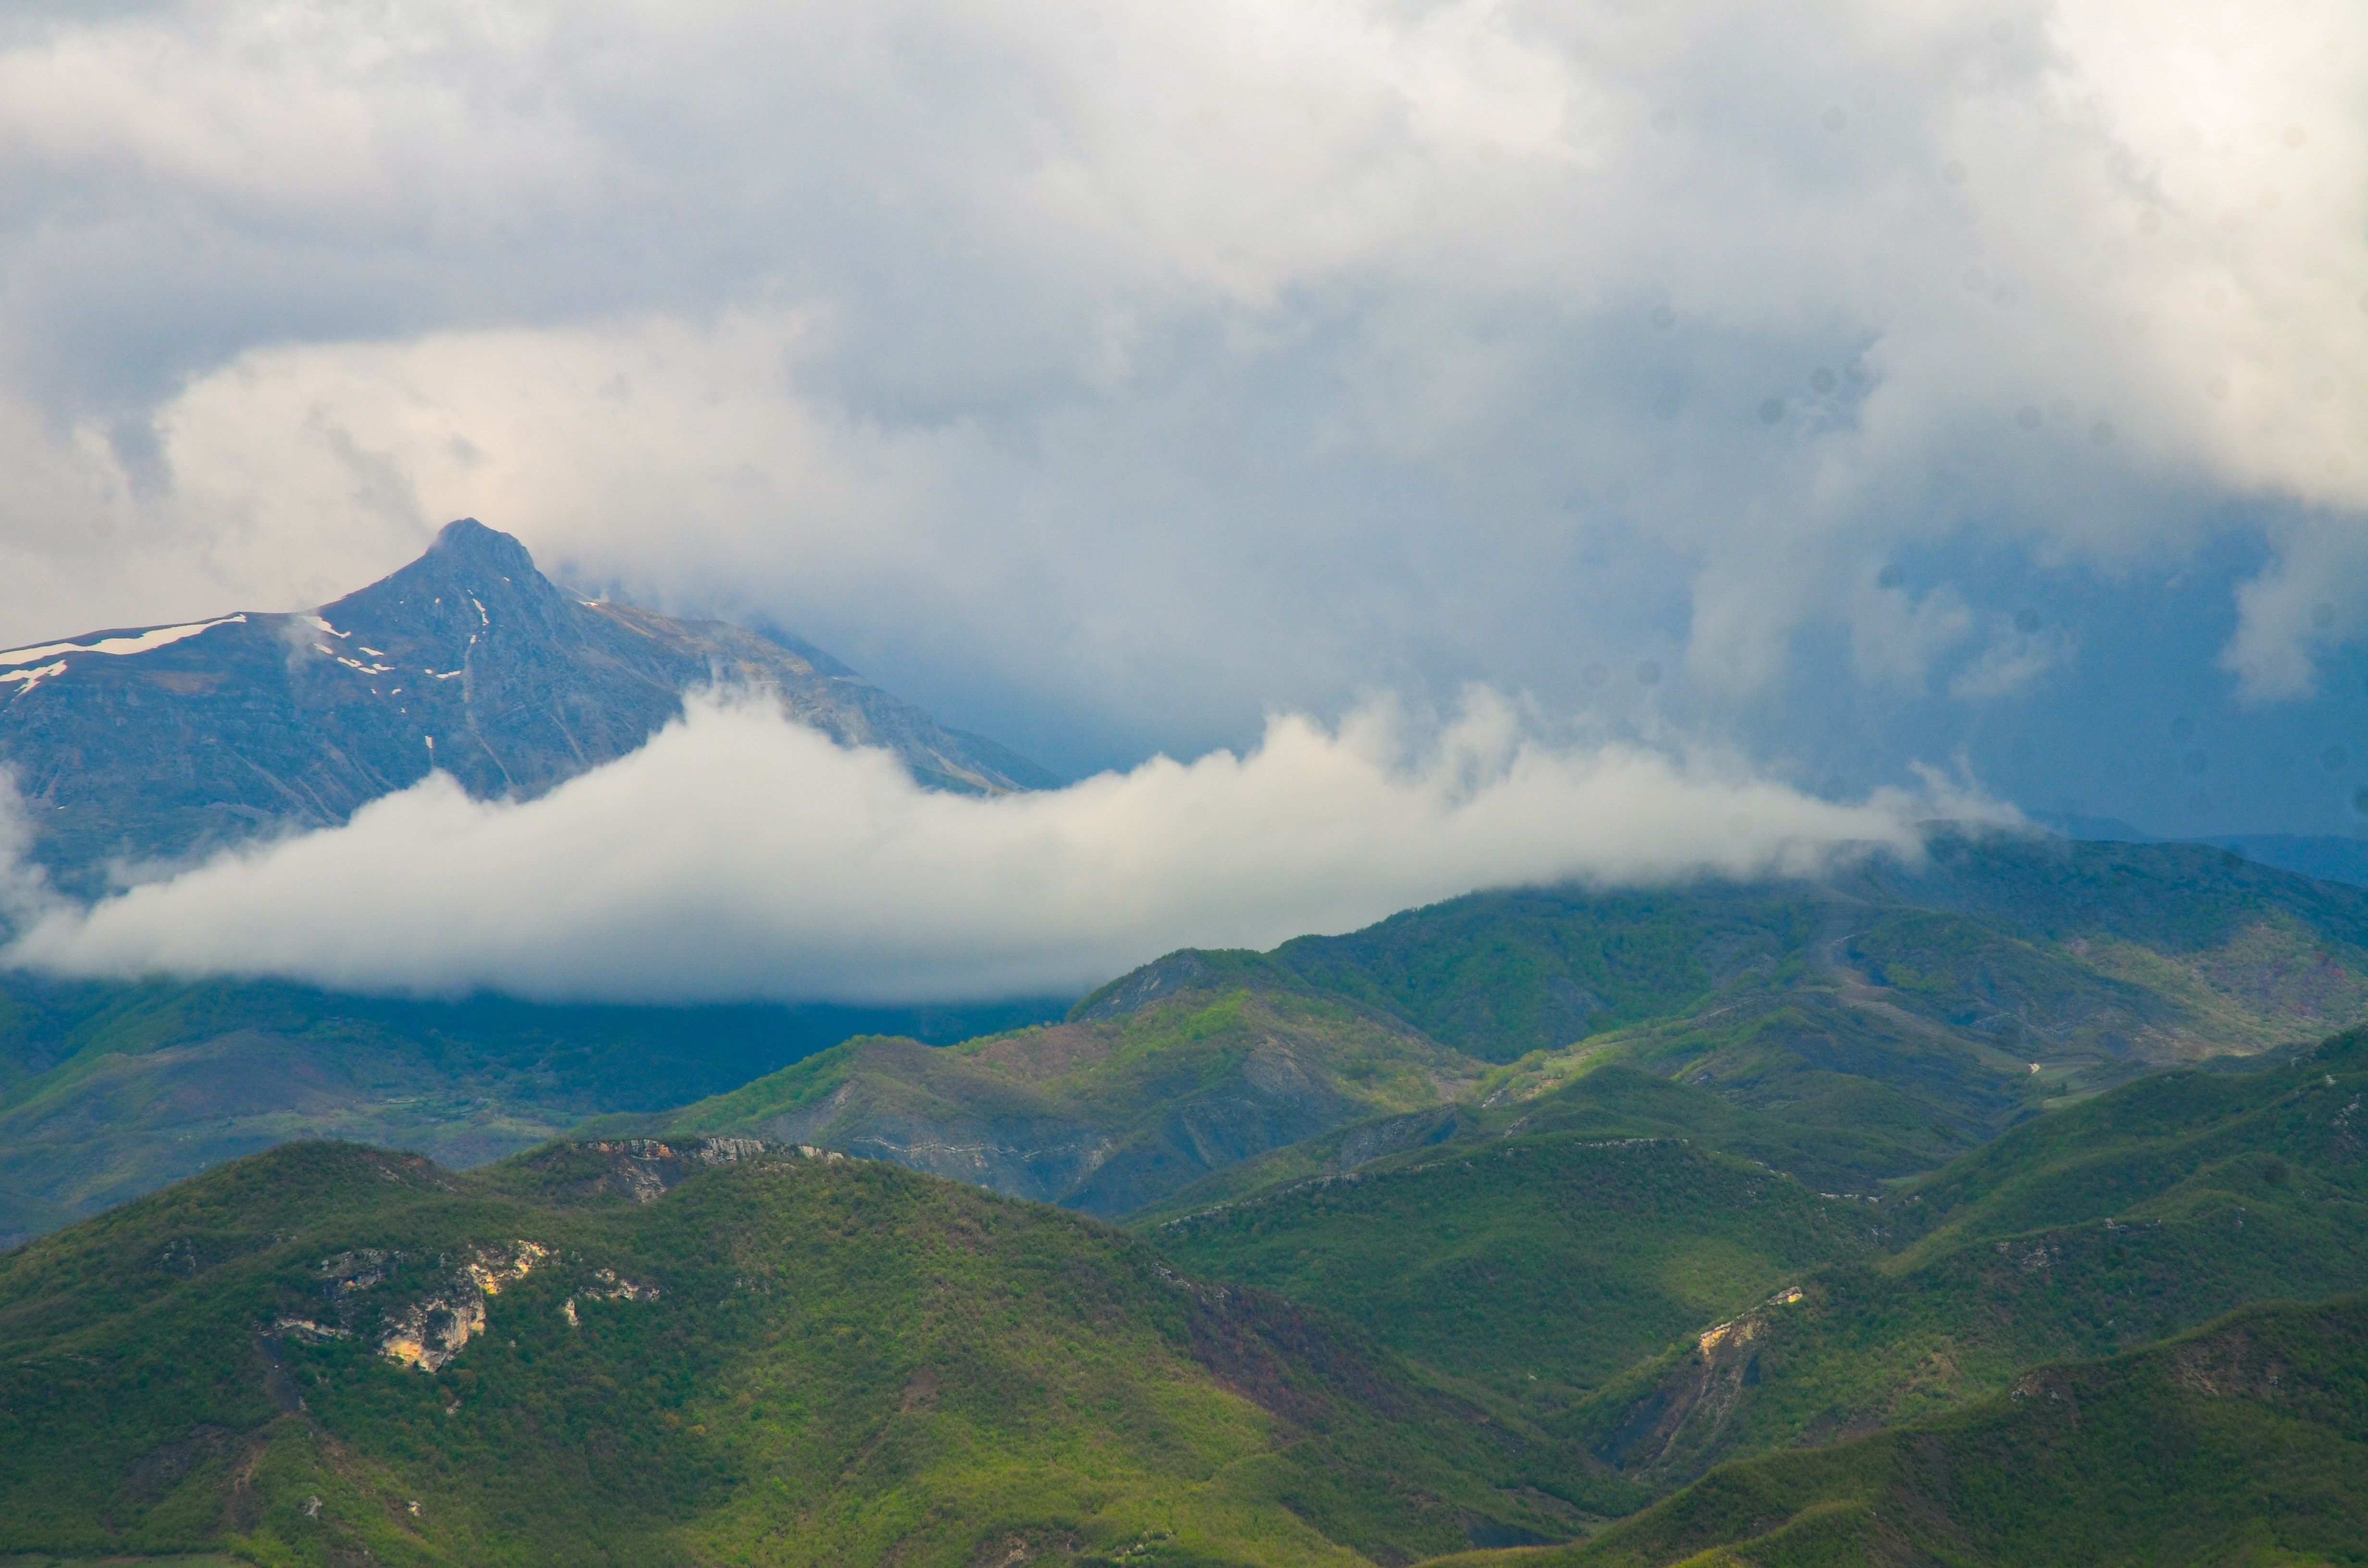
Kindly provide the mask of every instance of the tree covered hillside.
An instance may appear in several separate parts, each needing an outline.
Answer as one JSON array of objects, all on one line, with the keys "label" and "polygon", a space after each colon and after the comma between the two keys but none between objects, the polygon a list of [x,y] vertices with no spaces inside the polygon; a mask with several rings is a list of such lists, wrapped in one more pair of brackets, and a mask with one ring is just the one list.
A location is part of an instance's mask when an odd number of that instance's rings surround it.
[{"label": "tree covered hillside", "polygon": [[1128,1563],[1344,1564],[1400,1562],[1472,1544],[1556,1539],[1633,1494],[1574,1452],[1429,1387],[1352,1333],[1271,1296],[1193,1285],[1140,1244],[1089,1221],[874,1163],[726,1143],[688,1147],[566,1144],[462,1176],[419,1159],[335,1144],[296,1144],[231,1165],[0,1258],[0,1551],[89,1555],[219,1549],[261,1563],[969,1563],[1048,1554]]},{"label": "tree covered hillside", "polygon": [[1775,1455],[1729,1466],[1600,1538],[1575,1548],[1455,1557],[1442,1568],[1850,1568],[1923,1562],[1940,1568],[2059,1568],[2063,1564],[2244,1565],[2327,1568],[2368,1562],[2368,1297],[2317,1305],[2252,1308],[2169,1344],[2113,1359],[2033,1369],[1999,1395],[1954,1414],[1817,1450]]}]

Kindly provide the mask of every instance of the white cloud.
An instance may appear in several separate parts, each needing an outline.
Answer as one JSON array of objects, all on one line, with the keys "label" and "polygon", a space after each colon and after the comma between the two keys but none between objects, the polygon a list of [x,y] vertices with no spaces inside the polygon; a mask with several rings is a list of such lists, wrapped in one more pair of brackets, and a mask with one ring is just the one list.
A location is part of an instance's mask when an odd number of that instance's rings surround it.
[{"label": "white cloud", "polygon": [[1333,732],[1298,717],[1276,717],[1254,752],[1153,762],[1046,793],[979,801],[919,790],[885,753],[848,752],[757,707],[700,700],[644,749],[527,803],[472,801],[443,775],[365,807],[347,825],[238,853],[97,903],[29,912],[9,961],[84,976],[222,972],[279,976],[347,990],[448,994],[486,987],[531,997],[662,1000],[751,997],[903,1000],[1083,989],[1179,945],[1270,945],[1297,933],[1352,929],[1403,907],[1483,887],[1579,881],[1633,885],[1706,875],[1804,874],[1876,846],[1916,855],[1915,816],[1964,803],[1888,794],[1859,806],[1827,803],[1717,764],[1617,745],[1557,751],[1528,739],[1505,702],[1475,692],[1459,717],[1424,739],[1388,709],[1367,709]]},{"label": "white cloud", "polygon": [[1138,733],[1211,734],[1277,700],[1333,710],[1377,680],[1478,671],[1540,691],[1594,659],[1747,694],[1782,680],[1803,630],[1839,629],[1871,685],[1919,687],[1961,631],[1942,593],[1903,605],[1864,590],[1863,563],[1964,539],[2111,572],[2192,555],[2228,496],[2320,516],[2242,597],[2229,667],[2259,697],[2303,692],[2328,642],[2282,584],[2367,569],[2368,288],[2368,32],[2345,0],[2242,8],[2205,0],[1634,6],[1492,0],[1217,0],[1183,7],[1031,0],[747,5],[714,0],[409,0],[363,8],[193,1],[22,20],[0,43],[0,642],[317,599],[395,563],[448,516],[479,514],[556,560],[644,596],[768,612],[841,645],[868,628],[927,643],[914,658]]},{"label": "white cloud", "polygon": [[2239,589],[2240,618],[2237,634],[2224,653],[2222,664],[2238,676],[2244,693],[2259,701],[2312,695],[2318,683],[2318,655],[2368,631],[2368,552],[2356,520],[2317,514],[2284,529],[2272,567]]},{"label": "white cloud", "polygon": [[1879,578],[1863,589],[1853,621],[1852,661],[1861,678],[1871,683],[1884,681],[1915,690],[1924,687],[1933,662],[1974,634],[1974,616],[1959,594],[1944,586],[1916,597],[1896,586],[1883,586]]}]

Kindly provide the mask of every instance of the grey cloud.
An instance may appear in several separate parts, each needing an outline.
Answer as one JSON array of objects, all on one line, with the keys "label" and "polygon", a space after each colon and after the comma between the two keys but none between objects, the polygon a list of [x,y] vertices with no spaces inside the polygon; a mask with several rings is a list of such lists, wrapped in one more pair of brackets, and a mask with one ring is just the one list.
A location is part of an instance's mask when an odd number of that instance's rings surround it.
[{"label": "grey cloud", "polygon": [[[2304,692],[2345,631],[2315,626],[2307,582],[2361,571],[2368,463],[2331,468],[2368,413],[2364,183],[2368,45],[2326,58],[2338,6],[2243,19],[2212,5],[1790,8],[1219,4],[1184,8],[427,4],[360,12],[240,6],[116,8],[0,52],[0,256],[6,263],[1,617],[13,639],[316,597],[391,564],[446,516],[489,516],[592,581],[796,624],[889,679],[937,677],[967,705],[1060,713],[1129,747],[1205,745],[1278,702],[1337,711],[1360,690],[1488,676],[1573,709],[1592,701],[1573,672],[1657,660],[1671,678],[1607,719],[1699,723],[1798,676],[1802,640],[1839,634],[1865,687],[1975,697],[1963,595],[1870,593],[1863,564],[1906,552],[2016,549],[2048,569],[2165,567],[2253,521],[2196,523],[2226,494],[2292,500],[2328,519],[2316,534],[2278,533],[2227,645],[2229,678],[2261,699]],[[2197,51],[2229,62],[2206,98],[2176,62]]]}]

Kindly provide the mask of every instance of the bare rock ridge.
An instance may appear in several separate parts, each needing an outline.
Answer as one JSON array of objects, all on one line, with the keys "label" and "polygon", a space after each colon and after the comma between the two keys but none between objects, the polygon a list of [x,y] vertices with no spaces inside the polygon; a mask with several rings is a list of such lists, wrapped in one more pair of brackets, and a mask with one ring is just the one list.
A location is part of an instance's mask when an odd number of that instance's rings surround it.
[{"label": "bare rock ridge", "polygon": [[33,828],[33,854],[63,890],[86,896],[106,888],[112,866],[176,861],[259,835],[340,824],[368,801],[411,785],[439,766],[477,797],[531,797],[633,750],[680,710],[684,692],[716,681],[767,690],[793,716],[842,742],[893,750],[924,785],[993,794],[1057,784],[1048,772],[988,740],[951,730],[795,639],[772,640],[719,621],[679,621],[624,604],[577,599],[543,576],[518,540],[464,518],[446,526],[424,556],[382,580],[308,614],[240,613],[183,626],[110,631],[0,653],[0,763],[13,771]]}]

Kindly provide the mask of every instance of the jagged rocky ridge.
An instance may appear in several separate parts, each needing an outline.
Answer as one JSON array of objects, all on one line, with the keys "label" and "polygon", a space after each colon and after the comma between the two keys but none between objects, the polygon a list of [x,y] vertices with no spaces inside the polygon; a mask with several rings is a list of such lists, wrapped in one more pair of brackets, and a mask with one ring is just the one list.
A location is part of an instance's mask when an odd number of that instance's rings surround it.
[{"label": "jagged rocky ridge", "polygon": [[176,861],[257,835],[340,824],[361,805],[443,767],[476,797],[531,797],[635,749],[679,710],[685,691],[716,683],[767,691],[791,715],[844,743],[889,748],[928,785],[987,794],[1053,785],[1053,775],[990,741],[947,728],[814,649],[713,621],[679,621],[621,603],[575,598],[543,576],[518,540],[467,518],[448,525],[423,557],[379,582],[307,614],[242,612],[180,626],[108,631],[0,653],[0,765],[12,770],[31,826],[33,857],[65,891],[87,897],[108,885],[111,867]]}]

